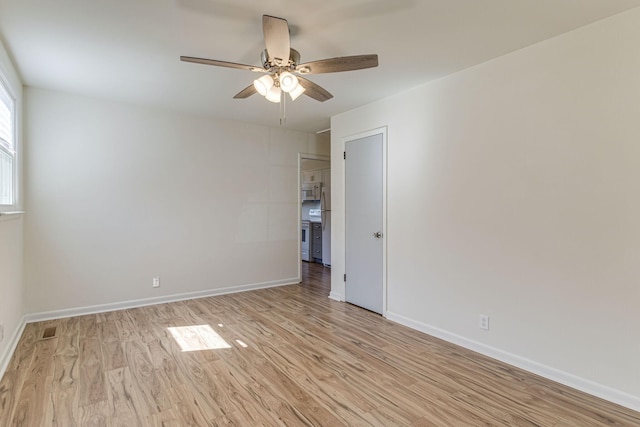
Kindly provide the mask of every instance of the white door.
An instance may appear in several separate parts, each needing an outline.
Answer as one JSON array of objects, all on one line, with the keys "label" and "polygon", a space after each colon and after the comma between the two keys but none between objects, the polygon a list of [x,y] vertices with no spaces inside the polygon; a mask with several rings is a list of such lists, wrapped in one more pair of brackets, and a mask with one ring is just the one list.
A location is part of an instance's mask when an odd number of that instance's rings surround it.
[{"label": "white door", "polygon": [[345,183],[346,189],[345,202],[346,216],[345,229],[346,271],[345,298],[348,302],[383,315],[384,292],[383,281],[383,260],[384,246],[383,242],[384,178],[383,152],[384,146],[383,133],[378,133],[363,138],[347,141],[345,145]]}]

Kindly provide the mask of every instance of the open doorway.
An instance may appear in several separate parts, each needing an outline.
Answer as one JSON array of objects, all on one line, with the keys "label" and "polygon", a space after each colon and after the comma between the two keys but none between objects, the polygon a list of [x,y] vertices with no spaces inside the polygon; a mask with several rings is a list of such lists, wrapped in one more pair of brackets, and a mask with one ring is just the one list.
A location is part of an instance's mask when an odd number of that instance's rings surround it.
[{"label": "open doorway", "polygon": [[320,264],[328,268],[331,264],[331,166],[329,156],[301,154],[299,163],[300,185],[300,216],[299,221],[300,231],[300,260],[304,263],[313,263]]}]

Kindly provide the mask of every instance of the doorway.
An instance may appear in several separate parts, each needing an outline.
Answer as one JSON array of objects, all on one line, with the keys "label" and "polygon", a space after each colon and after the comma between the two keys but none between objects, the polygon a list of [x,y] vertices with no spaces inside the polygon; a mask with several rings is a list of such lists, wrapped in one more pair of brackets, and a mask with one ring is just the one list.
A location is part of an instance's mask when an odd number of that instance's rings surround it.
[{"label": "doorway", "polygon": [[300,264],[305,263],[315,263],[325,267],[331,267],[331,218],[330,169],[331,165],[329,156],[305,154],[300,153],[299,158],[299,198],[300,202],[299,219],[300,240],[299,245]]},{"label": "doorway", "polygon": [[386,157],[386,129],[380,129],[345,141],[345,301],[380,314],[386,311],[386,191],[386,177],[385,173]]}]

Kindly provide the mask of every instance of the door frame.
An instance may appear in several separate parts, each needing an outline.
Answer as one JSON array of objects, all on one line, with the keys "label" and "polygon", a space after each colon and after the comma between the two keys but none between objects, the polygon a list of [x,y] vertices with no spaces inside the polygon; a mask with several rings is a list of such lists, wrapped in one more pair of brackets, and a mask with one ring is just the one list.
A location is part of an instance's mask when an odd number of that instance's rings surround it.
[{"label": "door frame", "polygon": [[298,270],[297,279],[299,283],[302,281],[302,271],[301,248],[301,240],[302,236],[301,225],[302,197],[301,193],[302,189],[302,185],[301,168],[303,159],[312,160],[328,161],[331,166],[331,156],[302,153],[298,152],[297,175],[297,201],[297,211],[298,233],[297,252]]},{"label": "door frame", "polygon": [[[346,152],[346,145],[348,142],[380,134],[382,138],[382,228],[383,237],[382,242],[382,293],[382,316],[387,318],[387,257],[388,240],[387,225],[387,134],[388,130],[387,126],[377,128],[344,137],[341,141],[342,152]],[[342,194],[342,213],[344,220],[344,224],[346,224],[346,201],[347,197],[346,190],[346,180],[342,179],[342,185],[343,189]],[[346,178],[346,160],[342,162],[342,176]],[[343,265],[346,265],[347,249],[345,245]],[[346,293],[346,282],[341,300],[344,301]],[[343,228],[344,235],[343,240],[346,244],[346,230]]]}]

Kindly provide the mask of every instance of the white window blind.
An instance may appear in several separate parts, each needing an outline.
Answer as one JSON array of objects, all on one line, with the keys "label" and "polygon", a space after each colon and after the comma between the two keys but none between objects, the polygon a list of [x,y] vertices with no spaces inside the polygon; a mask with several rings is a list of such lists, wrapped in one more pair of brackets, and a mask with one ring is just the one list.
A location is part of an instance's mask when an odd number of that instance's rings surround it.
[{"label": "white window blind", "polygon": [[13,205],[15,201],[14,195],[15,181],[14,182],[16,162],[15,160],[14,123],[15,119],[14,114],[14,103],[0,79],[0,205]]},{"label": "white window blind", "polygon": [[[4,102],[0,102],[0,139],[4,145],[8,148],[13,148],[12,133],[12,117],[10,105],[9,105],[2,100]],[[1,94],[0,98],[2,98]]]}]

